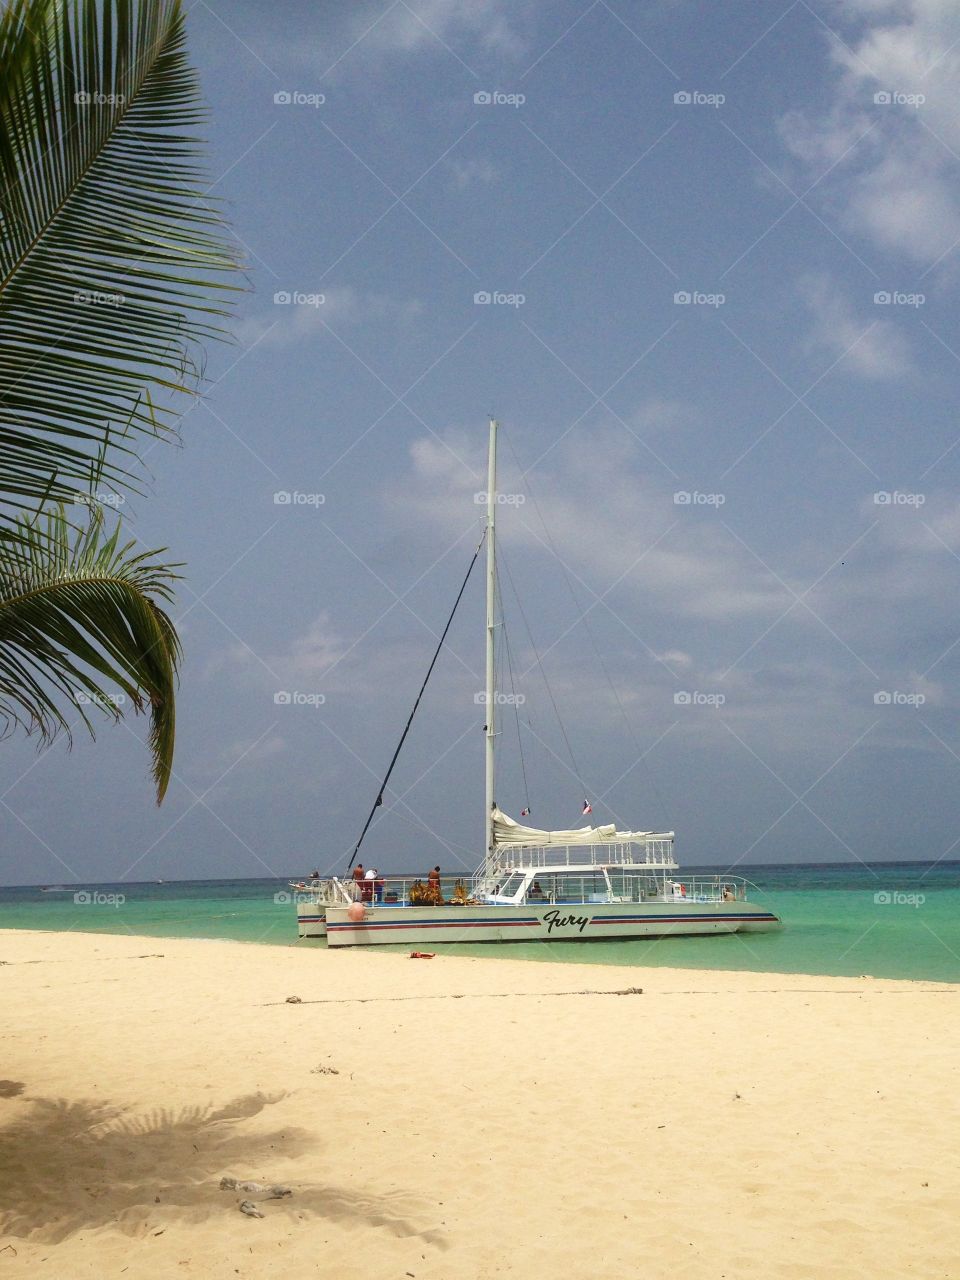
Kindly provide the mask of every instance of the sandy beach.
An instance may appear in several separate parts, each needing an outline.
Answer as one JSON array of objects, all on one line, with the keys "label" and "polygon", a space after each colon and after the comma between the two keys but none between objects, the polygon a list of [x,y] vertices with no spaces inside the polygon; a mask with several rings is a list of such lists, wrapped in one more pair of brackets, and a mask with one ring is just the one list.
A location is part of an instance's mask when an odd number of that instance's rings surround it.
[{"label": "sandy beach", "polygon": [[[62,1277],[337,1277],[348,1280],[569,1276],[744,1277],[959,1276],[956,1063],[960,1055],[959,988],[902,982],[575,965],[264,947],[239,943],[7,931],[0,936],[4,1014],[0,1125],[0,1256],[5,1274]],[[281,1200],[219,1187],[223,1176],[292,1188]],[[262,1219],[238,1211],[243,1198],[257,1203]]]}]

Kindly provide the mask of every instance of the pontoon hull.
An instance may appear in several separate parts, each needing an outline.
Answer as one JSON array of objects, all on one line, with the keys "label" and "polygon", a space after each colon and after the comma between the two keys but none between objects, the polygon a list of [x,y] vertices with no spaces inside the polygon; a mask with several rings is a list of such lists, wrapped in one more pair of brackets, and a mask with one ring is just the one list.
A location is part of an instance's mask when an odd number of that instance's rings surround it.
[{"label": "pontoon hull", "polygon": [[308,907],[305,903],[298,912],[300,937],[325,937],[329,946],[393,944],[433,946],[440,943],[530,941],[584,941],[621,938],[765,931],[782,927],[779,917],[765,909],[743,901],[734,903],[701,903],[651,902],[639,904],[589,903],[554,905],[399,906],[367,905],[363,922],[350,921],[347,906]]}]

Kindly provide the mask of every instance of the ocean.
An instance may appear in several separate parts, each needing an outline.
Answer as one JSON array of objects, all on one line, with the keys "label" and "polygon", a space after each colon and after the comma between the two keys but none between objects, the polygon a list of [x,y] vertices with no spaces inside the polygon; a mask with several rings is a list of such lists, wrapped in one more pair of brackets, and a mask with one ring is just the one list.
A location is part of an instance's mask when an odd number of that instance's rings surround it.
[{"label": "ocean", "polygon": [[[449,944],[442,949],[452,954],[564,962],[722,970],[743,970],[960,982],[960,862],[908,862],[685,868],[686,874],[724,872],[747,876],[750,900],[767,905],[784,919],[784,930],[763,934],[564,943]],[[323,941],[298,941],[295,915],[286,880],[242,879],[73,885],[0,888],[0,928],[239,940],[264,945],[324,947]]]}]

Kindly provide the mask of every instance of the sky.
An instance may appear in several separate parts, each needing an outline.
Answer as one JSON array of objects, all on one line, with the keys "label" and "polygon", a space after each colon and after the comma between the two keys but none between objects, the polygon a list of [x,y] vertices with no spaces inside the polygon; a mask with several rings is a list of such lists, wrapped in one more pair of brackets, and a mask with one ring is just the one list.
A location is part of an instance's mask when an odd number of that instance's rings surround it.
[{"label": "sky", "polygon": [[[543,827],[578,826],[585,797],[596,821],[675,833],[682,865],[960,857],[958,675],[960,663],[960,324],[957,305],[960,261],[960,10],[948,0],[802,0],[752,3],[598,0],[402,0],[323,5],[187,0],[189,44],[209,107],[209,197],[221,201],[248,277],[229,344],[209,348],[204,396],[183,418],[180,444],[148,448],[149,491],[122,507],[136,538],[187,564],[174,613],[184,644],[174,779],[162,808],[154,806],[143,722],[132,716],[41,752],[23,735],[7,738],[0,753],[0,881],[11,884],[266,876],[345,868],[480,535],[488,415],[501,420],[503,606],[517,706],[503,706],[496,795],[501,808]],[[473,870],[483,850],[483,581],[475,572],[361,857],[385,870]]]}]

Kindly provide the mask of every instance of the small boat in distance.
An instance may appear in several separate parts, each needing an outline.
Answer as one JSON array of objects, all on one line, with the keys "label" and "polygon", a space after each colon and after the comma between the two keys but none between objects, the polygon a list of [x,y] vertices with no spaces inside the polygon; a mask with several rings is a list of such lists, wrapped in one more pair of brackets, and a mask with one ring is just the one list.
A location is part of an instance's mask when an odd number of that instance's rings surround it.
[{"label": "small boat in distance", "polygon": [[[485,856],[472,876],[445,882],[436,875],[425,881],[418,876],[350,876],[316,877],[309,882],[292,884],[301,938],[325,938],[329,947],[397,943],[416,946],[443,942],[576,941],[764,931],[781,927],[779,916],[747,899],[745,880],[733,875],[702,875],[681,878],[674,854],[674,832],[618,830],[613,824],[567,830],[537,829],[517,822],[498,807],[495,797],[495,758],[498,706],[495,659],[497,583],[496,545],[497,483],[497,421],[489,422],[486,547],[486,687],[483,701],[485,724]],[[413,718],[412,713],[350,861],[351,867],[375,814]],[[428,680],[447,634],[445,629],[427,674]],[[471,575],[468,569],[457,604]],[[586,800],[583,814],[593,812]]]}]

